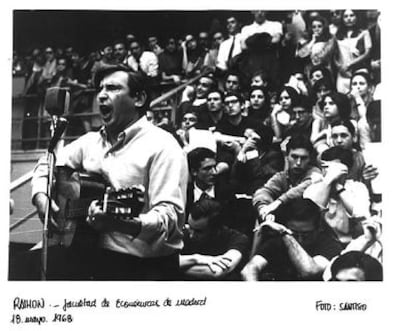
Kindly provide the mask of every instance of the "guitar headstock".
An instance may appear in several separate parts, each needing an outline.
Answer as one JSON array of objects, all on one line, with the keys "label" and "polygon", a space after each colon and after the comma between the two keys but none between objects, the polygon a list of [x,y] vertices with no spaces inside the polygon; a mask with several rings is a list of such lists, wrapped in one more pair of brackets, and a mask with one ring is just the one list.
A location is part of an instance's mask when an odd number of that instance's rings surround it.
[{"label": "guitar headstock", "polygon": [[145,202],[144,201],[145,189],[142,185],[124,188],[117,190],[108,187],[105,192],[103,202],[102,200],[103,207],[103,211],[108,214],[112,215],[116,217],[124,218],[129,217],[137,217],[141,212]]}]

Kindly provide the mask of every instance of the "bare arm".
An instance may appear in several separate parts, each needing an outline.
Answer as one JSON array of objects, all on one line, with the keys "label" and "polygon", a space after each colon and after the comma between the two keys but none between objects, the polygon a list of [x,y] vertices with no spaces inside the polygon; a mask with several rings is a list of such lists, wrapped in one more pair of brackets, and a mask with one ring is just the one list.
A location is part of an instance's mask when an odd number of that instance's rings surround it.
[{"label": "bare arm", "polygon": [[323,209],[325,209],[328,203],[333,185],[336,185],[337,180],[342,176],[346,176],[348,170],[346,166],[341,163],[332,161],[328,162],[324,161],[324,166],[327,167],[325,175],[321,181],[312,184],[307,188],[303,194],[303,198],[308,198],[310,199]]},{"label": "bare arm", "polygon": [[242,258],[242,253],[235,249],[231,249],[222,255],[214,256],[195,254],[187,256],[180,255],[180,268],[184,269],[184,273],[190,276],[202,279],[219,279],[224,277],[233,271],[237,266],[240,262]]},{"label": "bare arm", "polygon": [[241,272],[242,279],[245,281],[257,281],[259,280],[259,276],[262,270],[268,265],[268,261],[263,257],[260,255],[254,255],[251,259],[246,265]]},{"label": "bare arm", "polygon": [[372,46],[372,43],[370,35],[369,35],[368,31],[364,31],[362,36],[361,37],[364,41],[364,52],[349,63],[348,66],[349,69],[352,69],[359,64],[364,61],[369,57]]},{"label": "bare arm", "polygon": [[298,272],[301,278],[305,279],[319,275],[321,275],[324,269],[325,269],[329,262],[325,257],[319,256],[311,257],[303,248],[297,241],[293,235],[291,230],[279,223],[272,221],[266,221],[261,225],[261,229],[265,228],[277,233],[282,237],[282,240],[287,249],[288,254],[291,261],[294,266]]},{"label": "bare arm", "polygon": [[283,235],[283,241],[287,249],[289,257],[292,263],[298,272],[301,278],[308,278],[320,275],[322,274],[329,262],[325,257],[319,255],[312,258],[303,248],[292,235]]}]

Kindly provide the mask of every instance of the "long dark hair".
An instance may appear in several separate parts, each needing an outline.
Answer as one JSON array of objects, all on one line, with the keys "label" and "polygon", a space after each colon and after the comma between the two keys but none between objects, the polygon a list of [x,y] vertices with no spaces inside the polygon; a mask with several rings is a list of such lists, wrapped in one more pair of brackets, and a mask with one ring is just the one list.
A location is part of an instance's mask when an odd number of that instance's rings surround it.
[{"label": "long dark hair", "polygon": [[[352,29],[352,32],[351,37],[354,38],[358,36],[362,31],[362,29],[361,12],[357,10],[353,10],[351,9],[354,14],[355,14],[356,18],[356,22]],[[344,14],[346,10],[342,10],[344,11],[341,11],[341,18],[339,24],[338,30],[336,34],[336,38],[339,40],[343,40],[347,35],[347,28],[344,23],[343,18],[344,18]]]},{"label": "long dark hair", "polygon": [[329,96],[337,107],[338,113],[339,118],[342,120],[346,120],[350,118],[351,112],[351,104],[349,98],[344,94],[337,92],[332,92],[322,97],[321,104],[320,103],[322,110],[325,103],[326,98]]}]

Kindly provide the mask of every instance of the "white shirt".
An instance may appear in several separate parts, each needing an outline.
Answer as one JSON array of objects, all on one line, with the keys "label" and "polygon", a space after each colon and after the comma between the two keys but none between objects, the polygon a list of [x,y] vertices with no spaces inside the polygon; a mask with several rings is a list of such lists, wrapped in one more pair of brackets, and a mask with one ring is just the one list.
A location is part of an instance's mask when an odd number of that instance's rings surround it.
[{"label": "white shirt", "polygon": [[[324,217],[325,220],[336,233],[341,242],[347,243],[352,240],[351,233],[350,218],[369,217],[369,208],[370,204],[368,188],[361,182],[354,181],[347,179],[344,184],[345,192],[341,194],[347,194],[347,199],[352,206],[352,215],[348,214],[342,201],[330,197],[326,206],[320,206],[325,210]],[[307,188],[303,194],[303,198],[309,198],[309,194],[314,188],[313,184]]]},{"label": "white shirt", "polygon": [[194,196],[194,202],[199,200],[202,194],[204,193],[208,195],[209,197],[214,199],[215,197],[214,186],[210,187],[209,189],[205,190],[200,189],[195,183],[194,185],[194,192],[193,190]]},{"label": "white shirt", "polygon": [[140,67],[143,72],[150,77],[156,77],[158,74],[158,59],[155,53],[148,51],[144,51],[139,59],[139,66],[137,60],[132,56],[132,55],[128,57],[127,61],[127,65],[133,70],[137,72],[139,67]]},{"label": "white shirt", "polygon": [[[104,130],[97,132],[89,132],[63,148],[58,155],[57,165],[65,165],[77,170],[82,170],[88,173],[101,174],[113,188],[118,189],[142,184],[145,188],[145,203],[140,217],[142,228],[140,234],[132,240],[130,235],[118,232],[105,232],[100,234],[100,247],[110,250],[140,257],[153,257],[170,255],[183,247],[182,234],[182,228],[184,224],[185,199],[188,174],[186,159],[182,150],[176,141],[170,134],[148,122],[147,118],[143,117],[120,133],[117,142],[113,145],[108,141]],[[36,167],[32,181],[32,197],[39,192],[46,192],[47,177],[47,164],[41,159]]]},{"label": "white shirt", "polygon": [[241,53],[242,49],[241,48],[241,35],[242,34],[238,33],[235,35],[230,37],[221,43],[219,47],[216,66],[220,69],[222,70],[226,70],[228,69],[227,65],[227,61],[229,57],[229,53],[234,39],[234,45],[232,53],[232,57],[233,57]]},{"label": "white shirt", "polygon": [[275,39],[278,34],[282,35],[283,33],[283,27],[281,23],[277,21],[268,21],[266,19],[264,23],[259,25],[258,23],[254,22],[250,25],[243,27],[241,31],[241,38],[242,46],[244,49],[246,40],[247,39],[251,36],[258,33],[265,33],[263,32],[270,34],[272,38],[272,42]]}]

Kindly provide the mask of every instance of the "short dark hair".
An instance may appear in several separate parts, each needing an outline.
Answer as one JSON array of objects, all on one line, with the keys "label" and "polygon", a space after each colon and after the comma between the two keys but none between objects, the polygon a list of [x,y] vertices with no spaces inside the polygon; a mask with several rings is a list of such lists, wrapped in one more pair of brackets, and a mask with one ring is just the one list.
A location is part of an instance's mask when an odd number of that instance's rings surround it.
[{"label": "short dark hair", "polygon": [[251,78],[258,76],[260,76],[263,81],[267,83],[269,82],[269,74],[266,72],[262,70],[258,70],[254,72],[251,76]]},{"label": "short dark hair", "polygon": [[297,134],[299,135],[293,135],[289,141],[286,147],[287,154],[288,153],[294,149],[302,148],[307,150],[308,152],[309,150],[310,155],[314,155],[315,151],[311,142],[309,138],[303,135]]},{"label": "short dark hair", "polygon": [[312,200],[303,198],[296,198],[285,203],[280,206],[275,213],[276,218],[281,220],[285,225],[289,220],[294,220],[312,222],[316,229],[320,227],[321,223],[321,210]]},{"label": "short dark hair", "polygon": [[132,43],[137,43],[139,47],[142,47],[142,44],[139,40],[135,39],[131,39],[128,43],[128,48],[130,48]]},{"label": "short dark hair", "polygon": [[208,158],[216,159],[216,154],[211,150],[207,148],[202,147],[198,147],[188,153],[187,158],[190,171],[198,171],[201,165],[202,161],[203,161]]},{"label": "short dark hair", "polygon": [[339,146],[334,146],[324,151],[321,155],[321,160],[326,161],[341,160],[339,161],[344,164],[349,168],[347,169],[351,169],[353,165],[353,154],[351,150],[344,149],[343,147]]},{"label": "short dark hair", "polygon": [[376,259],[369,255],[359,251],[351,251],[339,256],[332,264],[331,267],[332,280],[336,280],[336,276],[341,270],[353,268],[357,268],[361,269],[364,273],[365,281],[383,281],[383,268],[381,263]]},{"label": "short dark hair", "polygon": [[211,90],[216,89],[218,88],[218,84],[216,79],[213,74],[206,74],[202,76],[198,79],[197,83],[198,85],[198,83],[202,78],[206,78],[211,80],[211,84],[210,88]]},{"label": "short dark hair", "polygon": [[95,88],[99,88],[100,83],[102,79],[111,74],[115,72],[122,71],[128,73],[128,83],[127,81],[130,96],[134,97],[138,94],[136,93],[145,92],[147,96],[145,103],[140,109],[147,109],[149,105],[150,101],[147,91],[147,78],[144,73],[139,72],[135,72],[131,70],[128,66],[121,64],[105,64],[98,68],[95,75],[94,80],[94,84]]},{"label": "short dark hair", "polygon": [[99,85],[103,78],[115,72],[120,71],[126,72],[128,75],[128,85],[130,92],[130,96],[135,96],[137,92],[146,91],[146,85],[147,81],[146,77],[143,73],[139,72],[135,72],[127,66],[122,64],[106,64],[99,67],[95,74],[94,81],[94,86],[98,89]]},{"label": "short dark hair", "polygon": [[220,202],[214,199],[210,198],[205,198],[199,200],[195,202],[191,208],[190,213],[193,219],[193,220],[197,220],[203,217],[209,217],[209,226],[212,227],[219,225],[219,220],[220,220],[219,216],[222,208]]},{"label": "short dark hair", "polygon": [[352,136],[354,137],[356,133],[355,127],[350,120],[335,120],[331,125],[332,128],[336,126],[342,126],[346,127]]},{"label": "short dark hair", "polygon": [[207,98],[211,93],[218,93],[220,96],[222,101],[224,101],[224,96],[225,96],[223,92],[224,91],[222,91],[218,89],[214,89],[210,90],[207,94]]},{"label": "short dark hair", "polygon": [[311,112],[312,110],[313,105],[310,98],[307,96],[303,95],[299,95],[297,99],[296,105],[295,103],[292,108],[298,107],[302,108],[307,112]]},{"label": "short dark hair", "polygon": [[226,81],[229,76],[236,76],[238,79],[240,84],[241,80],[241,78],[239,73],[235,71],[230,70],[230,71],[227,72],[225,76],[225,79]]},{"label": "short dark hair", "polygon": [[227,93],[226,93],[224,98],[230,97],[231,96],[235,96],[241,104],[242,103],[244,102],[244,99],[241,93],[233,92],[229,92]]},{"label": "short dark hair", "polygon": [[125,41],[121,39],[118,39],[114,41],[112,45],[114,46],[120,44],[122,44],[126,49],[126,43]]}]

